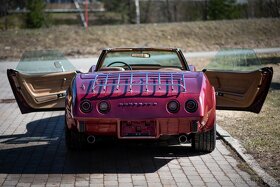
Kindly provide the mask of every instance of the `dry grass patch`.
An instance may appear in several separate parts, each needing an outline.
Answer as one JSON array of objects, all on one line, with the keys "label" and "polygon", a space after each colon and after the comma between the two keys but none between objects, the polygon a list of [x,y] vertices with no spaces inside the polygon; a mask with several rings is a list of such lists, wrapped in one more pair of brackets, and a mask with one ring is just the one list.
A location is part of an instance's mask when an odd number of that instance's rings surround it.
[{"label": "dry grass patch", "polygon": [[271,47],[279,47],[280,39],[279,29],[280,27],[280,19],[251,19],[249,20],[217,21],[160,24],[123,25],[105,26],[92,26],[87,31],[78,26],[61,26],[35,30],[16,30],[0,31],[0,59],[4,59],[19,58],[23,52],[27,50],[46,49],[57,49],[69,56],[86,56],[99,54],[101,49],[109,47],[177,47],[181,48],[187,52],[192,51],[217,50],[222,47],[248,47],[252,48]]},{"label": "dry grass patch", "polygon": [[[274,73],[271,87],[263,107],[260,113],[256,114],[248,112],[230,111],[217,111],[217,123],[230,133],[235,138],[239,139],[250,155],[251,154],[265,170],[279,181],[280,181],[280,127],[279,123],[280,111],[280,53],[276,53],[274,54],[258,54],[258,56],[264,64],[264,66],[273,67]],[[198,70],[202,70],[213,58],[190,58],[188,60],[189,64],[195,65]],[[249,172],[247,164],[241,164],[240,168]],[[250,173],[252,177],[254,174]],[[257,179],[253,180],[257,182]]]},{"label": "dry grass patch", "polygon": [[253,156],[266,171],[276,178],[276,180],[280,181],[280,127],[279,123],[280,111],[280,65],[276,64],[277,65],[271,65],[274,69],[274,75],[270,91],[269,92],[265,103],[262,110],[259,114],[255,114],[247,112],[219,111],[217,113],[217,123],[220,125],[236,138],[240,140],[245,147],[248,152],[253,155]]}]

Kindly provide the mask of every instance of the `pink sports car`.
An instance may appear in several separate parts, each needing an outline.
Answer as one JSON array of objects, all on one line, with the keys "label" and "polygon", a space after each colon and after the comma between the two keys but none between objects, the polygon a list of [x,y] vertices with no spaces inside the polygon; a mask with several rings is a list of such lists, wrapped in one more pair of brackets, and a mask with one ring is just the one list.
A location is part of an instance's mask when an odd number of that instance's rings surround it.
[{"label": "pink sports car", "polygon": [[[267,67],[259,68],[257,59],[254,53],[250,50],[223,51],[217,55],[214,62],[210,63],[210,67],[201,71],[196,71],[194,66],[188,65],[181,50],[169,48],[118,48],[103,50],[96,65],[92,66],[86,74],[79,72],[59,53],[53,51],[35,52],[26,53],[15,70],[9,69],[7,73],[14,94],[22,113],[37,111],[56,110],[65,109],[65,139],[68,149],[77,149],[86,144],[93,144],[105,138],[114,138],[120,140],[138,141],[149,140],[173,140],[177,143],[191,143],[193,150],[208,152],[215,150],[216,132],[216,109],[249,111],[259,113],[264,102],[272,79],[273,69]],[[237,51],[241,54],[237,59]]]}]

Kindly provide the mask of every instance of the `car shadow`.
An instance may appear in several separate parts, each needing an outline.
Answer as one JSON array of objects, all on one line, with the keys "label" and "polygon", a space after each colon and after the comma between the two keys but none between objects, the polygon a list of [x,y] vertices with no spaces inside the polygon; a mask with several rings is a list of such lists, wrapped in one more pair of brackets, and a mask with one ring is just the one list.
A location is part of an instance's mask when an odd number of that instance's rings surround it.
[{"label": "car shadow", "polygon": [[68,174],[81,173],[148,173],[155,172],[170,162],[170,161],[179,157],[191,157],[203,154],[204,153],[193,152],[190,146],[174,146],[158,143],[127,143],[112,141],[98,144],[81,151],[68,151],[65,146],[64,137],[64,116],[60,115],[30,122],[26,125],[27,131],[25,134],[7,135],[0,136],[0,173],[19,174],[58,174],[64,173]]}]

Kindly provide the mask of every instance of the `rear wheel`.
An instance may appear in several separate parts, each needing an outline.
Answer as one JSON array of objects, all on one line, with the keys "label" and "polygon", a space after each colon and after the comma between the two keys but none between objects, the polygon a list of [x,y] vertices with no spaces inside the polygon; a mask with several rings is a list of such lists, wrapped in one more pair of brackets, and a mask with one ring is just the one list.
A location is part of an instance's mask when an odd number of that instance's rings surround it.
[{"label": "rear wheel", "polygon": [[67,125],[66,120],[65,121],[65,143],[68,150],[78,150],[84,148],[86,144],[86,140],[85,135],[76,131],[69,129]]},{"label": "rear wheel", "polygon": [[208,153],[212,152],[215,148],[216,142],[216,123],[213,128],[210,130],[206,132],[193,134],[192,141],[192,148],[196,151],[208,152]]}]

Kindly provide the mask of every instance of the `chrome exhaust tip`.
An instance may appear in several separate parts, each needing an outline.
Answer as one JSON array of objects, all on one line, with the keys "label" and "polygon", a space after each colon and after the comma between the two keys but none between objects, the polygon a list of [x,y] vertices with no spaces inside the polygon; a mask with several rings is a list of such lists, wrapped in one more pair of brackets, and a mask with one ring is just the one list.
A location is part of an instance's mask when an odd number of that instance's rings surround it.
[{"label": "chrome exhaust tip", "polygon": [[188,139],[186,135],[180,135],[178,138],[179,143],[187,143],[188,141]]},{"label": "chrome exhaust tip", "polygon": [[96,136],[91,135],[87,137],[87,141],[90,145],[91,144],[95,143],[96,138],[94,137]]}]

